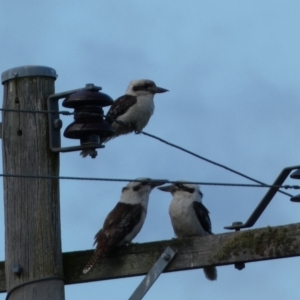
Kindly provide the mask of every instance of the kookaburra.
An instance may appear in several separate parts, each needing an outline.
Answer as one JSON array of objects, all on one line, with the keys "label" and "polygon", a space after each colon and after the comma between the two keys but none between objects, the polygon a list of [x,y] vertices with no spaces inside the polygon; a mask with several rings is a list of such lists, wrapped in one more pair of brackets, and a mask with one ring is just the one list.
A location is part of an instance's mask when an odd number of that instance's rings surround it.
[{"label": "kookaburra", "polygon": [[[131,81],[124,95],[116,99],[110,108],[106,115],[106,121],[111,124],[115,131],[114,135],[108,138],[101,139],[101,144],[117,136],[133,132],[140,133],[147,124],[154,111],[154,95],[157,93],[163,93],[168,91],[168,90],[157,86],[153,81],[145,79],[135,80]],[[90,150],[84,150],[80,153],[84,157],[90,154]]]},{"label": "kookaburra", "polygon": [[[174,196],[169,207],[169,212],[171,219],[172,226],[177,237],[188,237],[212,235],[211,227],[211,223],[208,210],[202,203],[203,195],[197,184],[188,184],[183,182],[179,182],[174,184],[157,188],[163,191],[169,192]],[[215,267],[205,267],[204,272],[207,279],[212,280],[217,280],[217,271]]]},{"label": "kookaburra", "polygon": [[102,227],[95,236],[94,246],[95,244],[96,246],[95,252],[83,270],[84,274],[88,273],[100,256],[104,256],[114,249],[116,247],[130,243],[140,231],[146,218],[149,196],[153,188],[154,188],[165,183],[164,181],[153,181],[149,178],[137,178],[138,182],[130,182],[122,189],[121,198],[114,208],[107,216]]}]

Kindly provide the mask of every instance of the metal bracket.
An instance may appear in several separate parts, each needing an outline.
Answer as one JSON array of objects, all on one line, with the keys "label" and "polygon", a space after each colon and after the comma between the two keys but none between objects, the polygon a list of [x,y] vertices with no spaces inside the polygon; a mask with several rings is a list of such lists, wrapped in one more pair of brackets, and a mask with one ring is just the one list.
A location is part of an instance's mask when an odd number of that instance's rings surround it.
[{"label": "metal bracket", "polygon": [[[273,198],[279,189],[278,187],[271,187],[265,195],[261,201],[255,209],[249,218],[245,223],[239,222],[237,222],[231,226],[226,226],[223,228],[231,230],[235,230],[243,228],[248,228],[253,226],[266,208]],[[279,185],[278,186],[282,185],[292,170],[296,169],[300,169],[300,168],[299,164],[298,166],[287,167],[283,169],[273,184],[275,186]]]},{"label": "metal bracket", "polygon": [[148,273],[136,289],[129,299],[130,300],[138,300],[142,299],[163,271],[172,260],[177,252],[173,251],[170,247],[167,247],[160,257],[156,262]]},{"label": "metal bracket", "polygon": [[87,145],[77,146],[65,147],[61,147],[61,139],[60,130],[62,127],[62,122],[59,116],[59,110],[58,99],[65,98],[76,92],[83,91],[96,88],[100,90],[102,88],[92,85],[94,84],[87,84],[85,88],[76,89],[56,94],[50,95],[47,100],[48,107],[49,113],[49,127],[50,145],[50,149],[54,152],[68,152],[81,150],[93,148],[104,148],[104,146],[100,144],[96,143],[90,143]]}]

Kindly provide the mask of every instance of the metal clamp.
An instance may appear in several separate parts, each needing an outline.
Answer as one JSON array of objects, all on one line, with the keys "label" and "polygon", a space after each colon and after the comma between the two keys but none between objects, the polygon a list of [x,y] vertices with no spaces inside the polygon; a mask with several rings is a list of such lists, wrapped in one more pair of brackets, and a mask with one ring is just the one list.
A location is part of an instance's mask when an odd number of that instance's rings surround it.
[{"label": "metal clamp", "polygon": [[[271,187],[265,195],[261,201],[255,209],[249,218],[245,223],[239,222],[241,224],[234,224],[231,226],[226,226],[223,228],[231,230],[235,230],[243,228],[248,228],[253,226],[266,208],[273,198],[279,189],[279,187]],[[281,186],[288,176],[292,170],[299,169],[300,169],[300,168],[299,164],[298,166],[287,167],[283,169],[273,184],[275,186]]]},{"label": "metal clamp", "polygon": [[99,143],[90,143],[87,145],[76,146],[66,147],[61,147],[61,139],[60,130],[63,124],[59,116],[59,107],[58,100],[69,96],[74,93],[81,91],[87,91],[93,89],[97,89],[101,90],[101,87],[94,86],[93,84],[87,84],[85,88],[82,88],[68,91],[51,95],[48,97],[47,101],[49,113],[49,127],[50,145],[50,149],[54,152],[68,152],[81,150],[93,148],[104,148],[104,146]]},{"label": "metal clamp", "polygon": [[170,247],[167,247],[160,257],[156,262],[148,273],[136,289],[129,299],[130,300],[138,300],[142,299],[163,271],[172,260],[177,252],[173,251]]}]

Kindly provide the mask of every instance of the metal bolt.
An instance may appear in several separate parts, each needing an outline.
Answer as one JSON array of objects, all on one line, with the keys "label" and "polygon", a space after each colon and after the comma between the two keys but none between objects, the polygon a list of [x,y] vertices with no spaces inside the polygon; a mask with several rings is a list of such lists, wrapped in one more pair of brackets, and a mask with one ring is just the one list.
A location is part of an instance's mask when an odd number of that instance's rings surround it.
[{"label": "metal bolt", "polygon": [[239,270],[241,270],[245,268],[245,263],[241,262],[237,263],[234,264],[236,269]]},{"label": "metal bolt", "polygon": [[171,257],[170,254],[163,253],[162,256],[162,258],[166,261],[170,261]]},{"label": "metal bolt", "polygon": [[91,149],[89,154],[91,157],[92,158],[96,158],[97,154],[97,151],[95,149]]},{"label": "metal bolt", "polygon": [[88,83],[87,85],[86,83],[85,90],[99,90],[97,91],[102,90],[102,87],[96,86],[92,83]]},{"label": "metal bolt", "polygon": [[20,265],[21,264],[16,263],[18,264],[14,264],[12,267],[12,272],[17,275],[20,275],[21,274],[23,269],[22,268]]},{"label": "metal bolt", "polygon": [[54,129],[61,129],[63,124],[61,119],[56,119],[53,121],[53,125]]},{"label": "metal bolt", "polygon": [[87,83],[85,88],[88,89],[92,89],[96,86],[92,83]]},{"label": "metal bolt", "polygon": [[[232,226],[238,226],[244,224],[242,222],[238,221],[234,222],[233,221]],[[239,231],[240,231],[240,228],[237,228],[234,230]]]},{"label": "metal bolt", "polygon": [[[241,262],[237,263],[234,264],[234,265],[237,270],[241,270],[245,268],[245,263]],[[242,222],[238,221],[234,222],[233,221],[232,226],[238,226],[243,224]],[[235,231],[240,231],[240,228],[236,228]]]}]

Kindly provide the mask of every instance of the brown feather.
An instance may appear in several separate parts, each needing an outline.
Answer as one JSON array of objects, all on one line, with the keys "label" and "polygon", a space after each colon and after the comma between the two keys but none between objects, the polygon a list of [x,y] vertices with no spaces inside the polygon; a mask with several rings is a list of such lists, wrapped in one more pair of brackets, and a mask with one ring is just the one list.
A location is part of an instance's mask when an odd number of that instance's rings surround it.
[{"label": "brown feather", "polygon": [[128,242],[126,239],[127,236],[139,222],[142,214],[143,207],[140,205],[134,205],[118,202],[114,209],[110,212],[104,221],[103,228],[99,230],[95,237],[94,245],[96,245],[96,249],[95,252],[85,267],[82,273],[86,274],[93,266],[96,262],[100,256],[104,256],[116,247]]},{"label": "brown feather", "polygon": [[107,123],[108,121],[111,125],[113,123],[114,119],[116,119],[121,115],[125,114],[128,109],[137,102],[137,98],[134,96],[125,94],[114,101],[106,115],[107,117]]}]

